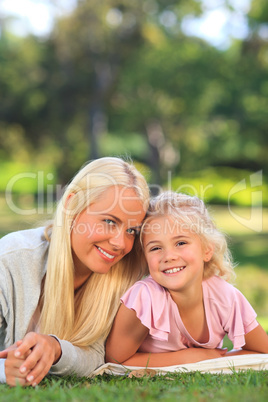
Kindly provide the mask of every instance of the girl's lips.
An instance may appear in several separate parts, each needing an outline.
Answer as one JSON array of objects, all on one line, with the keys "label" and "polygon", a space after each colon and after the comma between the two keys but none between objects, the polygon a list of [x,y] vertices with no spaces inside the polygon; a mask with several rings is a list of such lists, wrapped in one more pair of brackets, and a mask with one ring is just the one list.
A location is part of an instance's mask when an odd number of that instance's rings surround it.
[{"label": "girl's lips", "polygon": [[176,273],[179,272],[185,268],[185,266],[181,266],[183,267],[176,267],[167,269],[163,271],[163,273],[168,274]]}]

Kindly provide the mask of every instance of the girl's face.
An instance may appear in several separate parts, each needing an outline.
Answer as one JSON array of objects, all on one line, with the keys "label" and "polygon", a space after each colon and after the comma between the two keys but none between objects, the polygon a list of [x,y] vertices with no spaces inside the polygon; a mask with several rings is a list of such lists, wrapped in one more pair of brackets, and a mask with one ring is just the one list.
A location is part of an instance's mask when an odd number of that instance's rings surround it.
[{"label": "girl's face", "polygon": [[75,277],[88,277],[93,272],[104,274],[108,272],[111,267],[125,256],[132,249],[135,237],[140,228],[145,212],[142,203],[138,198],[134,190],[130,188],[125,188],[122,186],[111,186],[101,195],[99,199],[79,214],[74,221],[71,238],[72,251],[75,269]]},{"label": "girl's face", "polygon": [[203,279],[204,261],[208,261],[212,258],[213,251],[212,247],[204,247],[199,236],[184,225],[180,223],[170,216],[166,216],[153,219],[144,227],[143,242],[146,257],[151,275],[155,281],[172,292],[186,292],[190,289],[200,288]]}]

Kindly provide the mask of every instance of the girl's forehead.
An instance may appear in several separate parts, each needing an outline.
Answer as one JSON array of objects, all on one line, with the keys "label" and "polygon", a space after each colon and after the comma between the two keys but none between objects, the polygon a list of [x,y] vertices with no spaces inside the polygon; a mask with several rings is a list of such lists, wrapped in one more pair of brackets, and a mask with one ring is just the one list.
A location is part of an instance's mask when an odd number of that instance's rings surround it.
[{"label": "girl's forehead", "polygon": [[155,235],[155,236],[159,235],[163,236],[168,235],[177,236],[191,233],[195,234],[195,230],[190,224],[183,221],[183,220],[170,215],[164,215],[166,216],[153,217],[148,219],[145,223],[143,227],[143,236],[150,235]]}]

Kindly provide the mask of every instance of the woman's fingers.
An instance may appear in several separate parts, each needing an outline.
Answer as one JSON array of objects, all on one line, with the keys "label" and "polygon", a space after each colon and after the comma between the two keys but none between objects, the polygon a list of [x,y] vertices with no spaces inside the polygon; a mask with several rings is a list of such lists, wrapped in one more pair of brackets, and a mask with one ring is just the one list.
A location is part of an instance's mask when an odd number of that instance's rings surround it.
[{"label": "woman's fingers", "polygon": [[15,353],[15,356],[18,357],[24,355],[35,346],[38,341],[38,334],[33,332],[31,332],[25,335],[25,336],[18,347]]},{"label": "woman's fingers", "polygon": [[52,359],[45,358],[41,358],[31,371],[28,374],[26,378],[29,383],[34,386],[38,384],[47,374],[49,371],[52,364]]},{"label": "woman's fingers", "polygon": [[17,349],[17,347],[21,345],[22,341],[23,340],[20,340],[16,342],[12,345],[5,349],[1,351],[0,352],[0,358],[5,358],[3,359],[7,358],[8,354],[9,351]]},{"label": "woman's fingers", "polygon": [[16,385],[16,378],[20,385],[37,385],[45,376],[54,362],[58,360],[61,354],[61,348],[59,342],[53,337],[47,335],[43,335],[32,332],[27,334],[22,341],[19,341],[10,348],[10,352],[6,350],[7,357],[6,376],[8,376],[8,385]]},{"label": "woman's fingers", "polygon": [[11,386],[15,386],[19,384],[23,386],[28,385],[26,377],[28,373],[26,371],[22,373],[20,370],[20,368],[23,363],[26,356],[21,356],[20,358],[16,358],[15,355],[15,350],[8,351],[8,355],[5,362],[5,370],[6,380],[7,384]]},{"label": "woman's fingers", "polygon": [[33,385],[38,384],[47,374],[50,368],[56,359],[59,352],[60,346],[58,341],[54,338],[47,335],[35,334],[34,338],[30,336],[27,341],[27,345],[30,345],[33,339],[36,341],[35,346],[32,347],[31,352],[24,362],[20,368],[20,372],[27,372],[27,381]]}]

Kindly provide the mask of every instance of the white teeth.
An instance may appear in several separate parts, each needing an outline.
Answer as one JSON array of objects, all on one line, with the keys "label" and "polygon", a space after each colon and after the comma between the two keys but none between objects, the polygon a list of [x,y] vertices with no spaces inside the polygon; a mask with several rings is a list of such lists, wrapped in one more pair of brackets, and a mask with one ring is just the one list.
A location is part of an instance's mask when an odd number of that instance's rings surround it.
[{"label": "white teeth", "polygon": [[99,247],[97,247],[100,252],[110,259],[114,259],[114,256],[109,254]]},{"label": "white teeth", "polygon": [[179,271],[184,269],[184,267],[179,267],[177,268],[169,269],[164,271],[164,273],[172,273],[179,272]]}]

